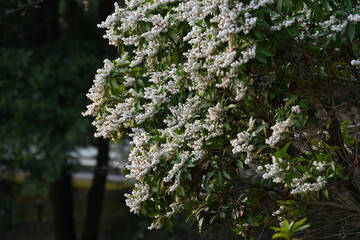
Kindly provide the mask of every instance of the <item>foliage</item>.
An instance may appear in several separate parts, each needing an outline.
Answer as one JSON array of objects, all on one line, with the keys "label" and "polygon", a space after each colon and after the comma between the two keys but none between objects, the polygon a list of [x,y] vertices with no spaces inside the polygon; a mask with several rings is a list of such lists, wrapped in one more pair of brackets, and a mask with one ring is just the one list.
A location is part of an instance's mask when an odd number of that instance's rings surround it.
[{"label": "foliage", "polygon": [[291,221],[290,223],[285,219],[283,222],[283,226],[281,227],[275,227],[271,228],[278,232],[271,237],[274,238],[284,238],[287,240],[291,240],[291,239],[295,240],[298,238],[292,238],[293,235],[297,232],[305,229],[309,227],[311,225],[306,224],[305,226],[304,223],[305,223],[307,219],[305,218],[302,219],[296,222]]},{"label": "foliage", "polygon": [[[28,194],[46,194],[50,183],[58,178],[62,167],[67,164],[72,166],[76,165],[76,161],[70,157],[70,152],[80,145],[88,144],[91,140],[91,124],[85,119],[79,118],[82,110],[87,103],[87,99],[83,95],[90,86],[83,81],[91,77],[91,73],[96,69],[98,52],[92,50],[94,42],[85,43],[81,40],[82,34],[75,38],[70,38],[69,32],[61,28],[64,33],[60,36],[55,32],[43,31],[43,29],[52,29],[46,15],[48,8],[43,6],[36,8],[32,5],[27,8],[11,11],[16,6],[23,6],[21,1],[16,0],[10,1],[0,0],[3,7],[0,12],[1,28],[8,34],[3,34],[0,39],[0,87],[1,91],[0,102],[0,110],[2,118],[0,120],[0,129],[1,141],[0,148],[1,182],[5,178],[12,179],[12,174],[25,174],[27,178],[23,185],[22,192]],[[63,19],[62,24],[66,24],[67,19]]]},{"label": "foliage", "polygon": [[[94,139],[89,119],[81,118],[81,113],[88,103],[85,94],[91,84],[85,80],[92,77],[100,59],[104,57],[107,47],[105,43],[97,42],[100,37],[97,33],[94,21],[98,16],[98,11],[110,13],[107,9],[109,3],[112,8],[113,0],[95,1],[86,1],[88,9],[83,9],[80,1],[72,0],[56,0],[52,1],[32,0],[0,0],[0,26],[2,33],[0,39],[0,134],[1,138],[0,151],[0,189],[15,189],[11,191],[0,191],[0,227],[7,231],[25,219],[16,220],[16,213],[21,211],[18,196],[24,194],[29,198],[34,196],[40,198],[51,195],[52,217],[56,239],[75,239],[73,219],[71,175],[75,167],[79,165],[74,153],[79,147],[93,143]],[[100,211],[103,191],[98,194],[92,190],[88,199],[89,203],[95,202],[92,196],[96,196],[96,206],[91,209],[92,216],[86,217],[86,223],[99,220],[100,214],[95,214]],[[93,230],[92,238],[97,238],[97,224],[85,228],[83,235]],[[103,190],[104,183],[95,176],[93,185]],[[15,182],[18,176],[23,176],[25,181]],[[107,171],[101,171],[104,180]]]},{"label": "foliage", "polygon": [[[123,133],[132,136],[134,146],[130,154],[127,176],[138,181],[132,193],[126,196],[131,211],[155,218],[150,228],[171,227],[171,216],[184,209],[189,209],[198,221],[200,230],[218,223],[227,223],[237,233],[251,239],[253,230],[277,222],[292,221],[308,216],[311,221],[327,221],[330,214],[334,220],[325,225],[313,225],[303,237],[313,237],[327,229],[334,229],[327,234],[337,234],[341,227],[346,234],[358,228],[359,212],[355,206],[359,205],[360,175],[357,163],[357,115],[349,116],[347,110],[357,113],[359,89],[358,68],[360,14],[359,1],[259,0],[217,0],[197,1],[166,0],[160,1],[136,0],[126,2],[126,8],[116,7],[115,12],[98,26],[106,29],[105,38],[119,49],[120,58],[113,61],[106,59],[103,68],[98,70],[94,83],[87,96],[93,101],[84,114],[95,116],[96,136],[117,140]],[[339,123],[346,120],[349,125],[341,127]],[[350,211],[352,220],[345,217]]]},{"label": "foliage", "polygon": [[[65,159],[71,164],[70,153],[76,145],[84,144],[90,139],[85,137],[89,128],[87,123],[78,119],[81,107],[86,105],[86,101],[80,96],[81,88],[86,89],[79,86],[87,73],[81,69],[93,69],[95,57],[91,55],[72,50],[59,52],[59,49],[63,49],[60,42],[58,46],[54,44],[50,47],[39,48],[36,53],[25,49],[0,49],[0,54],[4,60],[0,62],[2,90],[4,90],[0,107],[3,117],[1,121],[2,125],[0,129],[3,143],[0,147],[1,163],[9,171],[19,172],[23,171],[29,174],[27,183],[24,187],[25,193],[46,193],[47,185],[57,178]],[[67,64],[72,65],[70,69]],[[33,65],[34,61],[38,64]]]}]

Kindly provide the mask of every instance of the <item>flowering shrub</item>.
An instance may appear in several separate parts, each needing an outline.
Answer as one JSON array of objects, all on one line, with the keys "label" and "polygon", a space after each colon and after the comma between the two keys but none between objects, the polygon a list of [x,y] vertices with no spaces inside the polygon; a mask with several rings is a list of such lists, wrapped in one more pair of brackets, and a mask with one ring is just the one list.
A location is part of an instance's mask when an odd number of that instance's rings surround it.
[{"label": "flowering shrub", "polygon": [[346,109],[356,109],[357,98],[359,54],[358,38],[360,15],[359,1],[261,0],[186,0],[128,0],[124,9],[115,4],[115,12],[98,26],[106,29],[105,38],[119,50],[120,58],[113,61],[105,59],[103,68],[98,70],[94,83],[87,96],[93,101],[83,115],[95,116],[96,136],[116,140],[125,133],[131,137],[133,146],[126,169],[127,177],[137,179],[134,189],[125,202],[133,213],[141,213],[155,219],[150,229],[170,226],[172,215],[187,209],[198,219],[200,229],[216,223],[227,223],[236,232],[250,239],[254,228],[287,219],[294,220],[309,216],[313,205],[317,204],[318,213],[332,212],[326,208],[331,202],[334,211],[339,209],[338,220],[345,214],[343,206],[358,204],[356,195],[344,201],[334,196],[359,191],[355,134],[356,119],[348,117]]}]

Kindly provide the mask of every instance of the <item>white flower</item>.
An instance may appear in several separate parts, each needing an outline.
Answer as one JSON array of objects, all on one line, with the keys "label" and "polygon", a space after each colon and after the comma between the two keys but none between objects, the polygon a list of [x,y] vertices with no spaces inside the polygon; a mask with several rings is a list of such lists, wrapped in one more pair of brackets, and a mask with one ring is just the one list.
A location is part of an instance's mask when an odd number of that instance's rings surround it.
[{"label": "white flower", "polygon": [[273,131],[272,135],[267,140],[266,138],[265,143],[273,147],[280,141],[283,139],[283,133],[292,125],[292,121],[289,119],[286,120],[281,122],[278,122],[273,126],[271,128]]},{"label": "white flower", "polygon": [[317,178],[316,182],[312,183],[304,182],[310,177],[307,175],[302,176],[304,177],[299,178],[295,178],[292,180],[291,187],[294,189],[289,193],[293,194],[306,193],[311,192],[315,192],[320,190],[325,187],[326,183],[326,181],[324,177],[320,176]]},{"label": "white flower", "polygon": [[272,162],[273,163],[264,165],[264,167],[260,166],[257,169],[257,171],[261,173],[263,179],[267,179],[271,178],[272,179],[274,183],[283,183],[286,175],[285,171],[282,167],[280,163],[284,161],[283,160],[279,158],[278,160],[276,157],[272,156]]},{"label": "white flower", "polygon": [[325,162],[321,162],[313,161],[313,165],[316,169],[316,170],[320,172],[325,170],[325,166],[326,164]]},{"label": "white flower", "polygon": [[353,22],[360,22],[360,14],[351,14],[347,17],[348,21]]},{"label": "white flower", "polygon": [[237,139],[231,140],[230,142],[233,148],[232,151],[234,154],[243,152],[247,154],[246,156],[245,163],[247,164],[251,163],[252,159],[251,152],[256,148],[250,143],[252,138],[252,134],[246,131],[243,131],[237,135]]},{"label": "white flower", "polygon": [[130,211],[135,213],[139,213],[141,206],[141,204],[145,201],[149,199],[150,195],[150,187],[147,185],[140,184],[136,183],[134,189],[131,194],[125,194],[126,200],[126,204],[130,209]]},{"label": "white flower", "polygon": [[354,59],[351,61],[351,65],[354,66],[360,66],[360,59]]},{"label": "white flower", "polygon": [[222,108],[219,102],[215,107],[210,107],[208,110],[208,118],[213,121],[219,121],[222,116],[223,109]]},{"label": "white flower", "polygon": [[299,106],[297,105],[293,106],[292,105],[291,111],[292,113],[299,114],[301,113],[301,110]]},{"label": "white flower", "polygon": [[93,103],[87,106],[87,111],[82,115],[85,116],[94,116],[96,117],[103,103],[106,101],[104,97],[105,91],[105,85],[107,77],[109,76],[112,71],[114,67],[114,65],[109,59],[105,59],[103,68],[98,69],[96,74],[95,77],[93,86],[90,88],[89,92],[86,96],[91,100],[93,101]]}]

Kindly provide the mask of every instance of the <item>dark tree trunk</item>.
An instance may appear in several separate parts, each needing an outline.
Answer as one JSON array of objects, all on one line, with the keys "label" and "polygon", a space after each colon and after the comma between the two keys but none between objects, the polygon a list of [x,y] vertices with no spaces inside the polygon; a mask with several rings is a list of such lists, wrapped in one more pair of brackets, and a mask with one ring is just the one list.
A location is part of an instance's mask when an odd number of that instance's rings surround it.
[{"label": "dark tree trunk", "polygon": [[57,39],[60,33],[59,14],[59,10],[58,8],[59,4],[59,0],[48,0],[41,3],[38,9],[34,10],[32,16],[33,20],[31,22],[35,23],[31,27],[29,31],[28,38],[29,42],[35,45],[40,45],[47,44],[52,41]]},{"label": "dark tree trunk", "polygon": [[70,174],[64,169],[62,172],[61,177],[52,184],[50,188],[50,198],[52,207],[54,226],[55,240],[76,240],[75,225],[73,213],[73,199],[72,182],[72,178]]},{"label": "dark tree trunk", "polygon": [[91,24],[85,17],[84,13],[84,9],[79,5],[78,1],[74,0],[66,0],[66,12],[65,16],[67,24],[66,33],[67,35],[76,38],[74,39],[87,38],[91,38],[91,34],[92,28],[90,24]]},{"label": "dark tree trunk", "polygon": [[94,176],[91,188],[88,195],[86,214],[85,222],[83,227],[82,236],[81,240],[96,240],[98,237],[102,206],[105,190],[106,178],[108,169],[109,155],[109,141],[102,138],[98,139],[97,148],[98,148],[97,163],[96,167],[94,171]]},{"label": "dark tree trunk", "polygon": [[[76,240],[75,225],[73,207],[73,199],[72,178],[65,158],[59,178],[52,183],[50,187],[50,199],[52,208],[54,229],[55,240]],[[60,35],[59,14],[59,0],[45,0],[40,6],[37,12],[34,12],[34,22],[36,25],[32,32],[32,38],[34,42],[39,45],[45,45],[50,43],[50,42],[58,39]],[[59,127],[54,129],[54,136],[61,132],[66,132],[64,126],[57,126]]]}]

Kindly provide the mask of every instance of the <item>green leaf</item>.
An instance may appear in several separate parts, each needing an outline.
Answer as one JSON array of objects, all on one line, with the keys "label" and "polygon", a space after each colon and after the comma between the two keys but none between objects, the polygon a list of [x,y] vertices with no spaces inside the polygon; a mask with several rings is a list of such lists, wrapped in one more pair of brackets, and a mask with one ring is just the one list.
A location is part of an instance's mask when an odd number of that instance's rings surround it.
[{"label": "green leaf", "polygon": [[151,218],[153,218],[159,215],[159,213],[157,212],[149,212],[151,213],[147,213],[147,216]]},{"label": "green leaf", "polygon": [[224,187],[224,180],[222,175],[220,171],[217,173],[218,186],[220,187]]},{"label": "green leaf", "polygon": [[237,234],[239,235],[242,231],[242,229],[243,229],[241,225],[233,227],[230,229]]},{"label": "green leaf", "polygon": [[198,227],[200,233],[203,227],[204,219],[204,218],[203,216],[202,218],[200,218],[198,222]]},{"label": "green leaf", "polygon": [[250,215],[246,214],[244,214],[243,217],[244,221],[251,226],[253,226],[253,224],[254,224]]},{"label": "green leaf", "polygon": [[294,166],[296,167],[295,168],[302,173],[308,172],[307,171],[307,169],[303,166],[298,164]]},{"label": "green leaf", "polygon": [[284,224],[283,228],[290,230],[291,227],[289,222],[286,218],[283,222]]},{"label": "green leaf", "polygon": [[145,85],[144,81],[140,79],[137,79],[137,83],[140,87],[144,87]]},{"label": "green leaf", "polygon": [[289,8],[291,8],[293,4],[293,1],[291,0],[284,0],[284,5]]},{"label": "green leaf", "polygon": [[294,232],[294,233],[308,228],[310,227],[310,224],[305,224],[307,225],[303,225],[297,228]]},{"label": "green leaf", "polygon": [[259,62],[267,64],[267,60],[266,59],[263,55],[259,54],[256,54],[256,58]]},{"label": "green leaf", "polygon": [[187,168],[191,168],[195,166],[193,162],[190,161],[186,163],[185,166]]},{"label": "green leaf", "polygon": [[171,55],[172,61],[173,63],[178,64],[178,53],[175,49],[175,51],[173,51]]},{"label": "green leaf", "polygon": [[185,190],[183,186],[181,185],[180,184],[176,190],[177,190],[177,195],[181,197],[185,196]]},{"label": "green leaf", "polygon": [[264,36],[263,34],[259,29],[255,28],[252,30],[252,32],[255,36],[257,38],[260,40],[263,40]]},{"label": "green leaf", "polygon": [[209,223],[212,224],[217,217],[217,215],[212,215],[210,218],[210,219]]},{"label": "green leaf", "polygon": [[271,51],[265,48],[258,47],[257,50],[257,52],[261,53],[262,55],[269,56],[269,57],[274,56],[274,54],[270,52]]},{"label": "green leaf", "polygon": [[293,228],[294,230],[295,228],[295,230],[299,227],[304,223],[306,222],[307,218],[304,218],[294,223]]},{"label": "green leaf", "polygon": [[276,7],[278,11],[281,11],[281,9],[283,5],[283,0],[278,0],[277,3]]},{"label": "green leaf", "polygon": [[235,104],[231,104],[227,106],[226,105],[225,110],[227,110],[233,108],[239,107]]},{"label": "green leaf", "polygon": [[209,193],[211,192],[209,188],[209,183],[212,177],[215,173],[215,170],[212,171],[207,173],[203,186],[204,190]]},{"label": "green leaf", "polygon": [[325,199],[328,200],[329,200],[329,194],[327,189],[325,189],[322,191]]},{"label": "green leaf", "polygon": [[270,9],[270,8],[267,7],[265,8],[260,9],[264,12],[269,14],[270,15],[278,15],[278,13],[277,12]]},{"label": "green leaf", "polygon": [[253,131],[256,133],[258,133],[268,126],[268,124],[262,124],[258,126],[257,126],[255,130]]},{"label": "green leaf", "polygon": [[133,72],[138,72],[142,70],[142,68],[140,67],[135,67],[130,70]]},{"label": "green leaf", "polygon": [[244,165],[242,161],[241,160],[237,160],[236,162],[236,166],[240,169],[244,169]]},{"label": "green leaf", "polygon": [[168,33],[171,39],[176,43],[179,41],[179,38],[175,31],[173,29],[169,29]]},{"label": "green leaf", "polygon": [[192,177],[190,172],[183,172],[184,176],[185,179],[188,180],[192,180]]},{"label": "green leaf", "polygon": [[289,239],[289,234],[288,233],[280,232],[282,233],[277,233],[272,236],[272,239],[278,238],[282,238]]},{"label": "green leaf", "polygon": [[223,124],[224,127],[228,130],[232,130],[232,129],[227,121],[226,120]]},{"label": "green leaf", "polygon": [[345,11],[341,10],[337,10],[336,12],[335,10],[335,14],[338,16],[340,16],[344,17],[348,16],[348,13]]},{"label": "green leaf", "polygon": [[350,41],[352,42],[355,36],[356,26],[353,22],[349,22],[347,27],[347,31],[348,35]]},{"label": "green leaf", "polygon": [[117,81],[115,80],[117,79],[112,78],[111,80],[110,78],[110,83],[112,87],[117,88],[119,88],[119,85]]},{"label": "green leaf", "polygon": [[229,180],[233,180],[232,179],[229,173],[224,170],[226,169],[223,169],[222,172],[224,177]]},{"label": "green leaf", "polygon": [[159,189],[157,189],[159,188],[155,186],[151,188],[151,190],[152,192],[157,193]]}]

